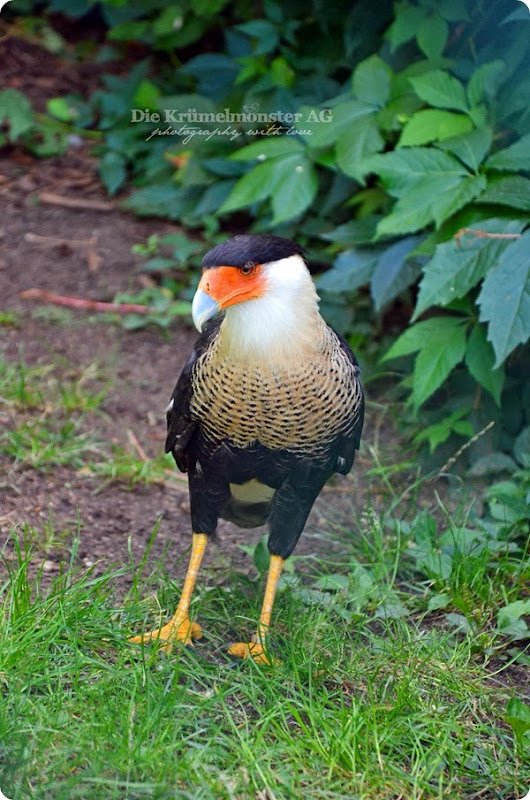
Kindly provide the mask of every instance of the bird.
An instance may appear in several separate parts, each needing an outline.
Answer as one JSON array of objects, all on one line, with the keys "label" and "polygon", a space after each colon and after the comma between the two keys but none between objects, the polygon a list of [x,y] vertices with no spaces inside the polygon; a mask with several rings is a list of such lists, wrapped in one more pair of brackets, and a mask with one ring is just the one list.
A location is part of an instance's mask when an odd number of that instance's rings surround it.
[{"label": "bird", "polygon": [[172,454],[179,469],[188,474],[192,535],[190,560],[177,610],[167,624],[129,639],[137,644],[155,640],[166,653],[179,641],[187,645],[203,636],[200,624],[189,619],[189,607],[206,545],[215,535],[219,517],[244,529],[268,523],[270,563],[263,601],[255,635],[228,648],[231,655],[270,665],[277,661],[269,648],[269,634],[275,594],[285,561],[293,552],[314,502],[328,479],[335,473],[348,474],[360,445],[364,414],[364,399],[359,365],[346,341],[327,324],[319,312],[319,299],[304,256],[304,248],[289,239],[269,234],[241,234],[217,244],[202,259],[202,276],[192,302],[192,319],[200,334],[176,384],[168,406],[166,452]]}]

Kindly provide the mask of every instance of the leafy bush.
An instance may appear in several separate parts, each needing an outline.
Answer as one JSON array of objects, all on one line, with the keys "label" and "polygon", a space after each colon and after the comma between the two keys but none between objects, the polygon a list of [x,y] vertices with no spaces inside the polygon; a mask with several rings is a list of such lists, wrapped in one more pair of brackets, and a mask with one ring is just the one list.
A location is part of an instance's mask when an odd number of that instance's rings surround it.
[{"label": "leafy bush", "polygon": [[[44,115],[35,113],[28,98],[16,89],[7,88],[0,91],[0,147],[18,142],[22,143],[33,155],[45,157],[62,153],[68,148],[67,133],[62,126],[53,119]],[[5,124],[5,132],[2,131],[2,124]]]}]

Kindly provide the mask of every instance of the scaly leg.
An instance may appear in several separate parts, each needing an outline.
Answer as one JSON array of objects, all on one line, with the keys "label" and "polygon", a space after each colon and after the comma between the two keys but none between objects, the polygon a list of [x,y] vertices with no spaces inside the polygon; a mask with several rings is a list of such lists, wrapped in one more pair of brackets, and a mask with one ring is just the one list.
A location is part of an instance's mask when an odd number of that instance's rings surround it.
[{"label": "scaly leg", "polygon": [[231,645],[228,652],[233,655],[243,658],[253,658],[255,662],[271,665],[278,661],[268,656],[265,647],[266,639],[270,625],[271,615],[277,588],[278,581],[282,572],[285,561],[280,556],[271,555],[270,564],[264,598],[256,634],[249,643],[239,642]]},{"label": "scaly leg", "polygon": [[189,606],[206,545],[209,537],[205,534],[194,533],[192,539],[192,550],[189,564],[180,600],[176,611],[171,620],[165,625],[152,631],[130,638],[129,641],[133,643],[143,643],[153,640],[157,642],[165,643],[160,649],[166,653],[170,652],[175,642],[181,642],[186,645],[192,643],[192,639],[198,639],[202,637],[202,630],[199,624],[190,622],[188,614]]}]

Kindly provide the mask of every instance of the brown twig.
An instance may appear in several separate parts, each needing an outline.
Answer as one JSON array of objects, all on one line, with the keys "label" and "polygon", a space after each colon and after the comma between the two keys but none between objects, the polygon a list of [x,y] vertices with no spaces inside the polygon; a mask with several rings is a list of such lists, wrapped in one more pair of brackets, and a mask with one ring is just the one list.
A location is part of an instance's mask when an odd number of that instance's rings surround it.
[{"label": "brown twig", "polygon": [[73,198],[60,195],[51,192],[43,191],[38,194],[38,200],[42,203],[60,206],[74,209],[78,209],[100,211],[106,212],[114,210],[115,207],[113,203],[97,200]]},{"label": "brown twig", "polygon": [[87,263],[88,271],[92,273],[98,271],[101,263],[101,259],[94,246],[90,246],[86,253],[86,259]]},{"label": "brown twig", "polygon": [[132,446],[136,451],[140,457],[141,461],[146,462],[150,460],[145,452],[131,428],[127,428],[127,437],[129,441]]},{"label": "brown twig", "polygon": [[521,233],[492,233],[470,228],[461,228],[454,234],[454,238],[457,242],[457,244],[460,248],[460,241],[463,235],[469,234],[474,236],[477,238],[502,239],[516,239],[521,237]]},{"label": "brown twig", "polygon": [[90,247],[97,243],[97,239],[94,235],[89,239],[71,239],[53,236],[47,236],[36,234],[30,231],[28,231],[24,236],[25,240],[30,243],[40,245],[44,247],[67,246],[73,249],[80,248]]},{"label": "brown twig", "polygon": [[96,301],[88,299],[58,295],[48,291],[34,288],[25,291],[20,294],[22,299],[28,299],[39,300],[61,306],[99,312],[130,313],[147,314],[156,312],[153,307],[143,305],[126,303],[119,303]]}]

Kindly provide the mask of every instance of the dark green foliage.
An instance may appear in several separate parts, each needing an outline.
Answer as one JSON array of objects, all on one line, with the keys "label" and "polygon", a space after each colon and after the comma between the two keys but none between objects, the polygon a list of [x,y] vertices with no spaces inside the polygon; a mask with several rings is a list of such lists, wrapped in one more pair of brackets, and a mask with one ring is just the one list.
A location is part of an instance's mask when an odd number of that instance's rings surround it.
[{"label": "dark green foliage", "polygon": [[64,152],[67,148],[66,132],[61,124],[50,118],[34,113],[30,102],[27,97],[16,89],[7,88],[0,91],[0,148],[5,145],[20,142],[35,155],[45,157]]}]

